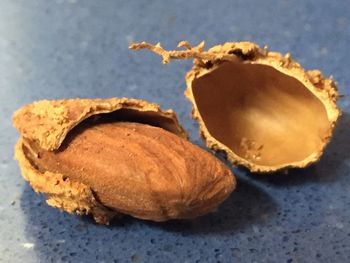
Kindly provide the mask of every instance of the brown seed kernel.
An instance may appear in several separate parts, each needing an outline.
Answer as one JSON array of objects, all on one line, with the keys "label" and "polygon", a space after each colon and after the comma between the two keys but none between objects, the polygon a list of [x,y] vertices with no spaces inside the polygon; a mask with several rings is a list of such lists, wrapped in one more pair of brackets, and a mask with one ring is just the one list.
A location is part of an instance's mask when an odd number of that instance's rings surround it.
[{"label": "brown seed kernel", "polygon": [[[68,131],[63,139],[57,138],[62,143],[53,150],[44,148],[36,136],[22,139],[17,143],[16,153],[23,175],[32,185],[35,190],[47,194],[49,204],[67,211],[82,214],[92,214],[98,223],[107,223],[116,214],[126,214],[139,218],[160,221],[179,218],[191,218],[202,215],[215,209],[231,192],[235,186],[235,180],[230,170],[213,156],[182,138],[182,132],[177,135],[162,128],[145,124],[149,122],[161,126],[162,122],[156,122],[157,114],[152,115],[148,110],[144,117],[141,112],[131,114],[125,108],[106,114],[93,116]],[[20,131],[26,128],[21,123],[22,116],[27,116],[27,110],[16,114],[15,125]],[[47,124],[52,121],[41,118],[39,119]],[[174,131],[183,131],[181,127],[177,128],[171,127]],[[34,134],[26,129],[27,135]],[[126,122],[127,117],[134,122]],[[165,122],[167,128],[170,123]],[[63,108],[66,109],[63,101]]]}]

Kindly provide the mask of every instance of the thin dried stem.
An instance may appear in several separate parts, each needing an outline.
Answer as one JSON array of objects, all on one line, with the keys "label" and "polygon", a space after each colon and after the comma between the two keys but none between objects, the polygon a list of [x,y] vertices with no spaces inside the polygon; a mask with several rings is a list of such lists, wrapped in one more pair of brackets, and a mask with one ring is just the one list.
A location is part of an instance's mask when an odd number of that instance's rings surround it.
[{"label": "thin dried stem", "polygon": [[129,47],[130,49],[135,50],[148,49],[157,54],[163,57],[163,64],[169,63],[170,59],[195,59],[195,62],[200,65],[205,65],[205,61],[216,61],[221,60],[230,61],[234,61],[238,58],[234,54],[212,53],[213,52],[203,51],[205,43],[204,40],[196,46],[192,47],[187,41],[181,41],[176,47],[184,47],[188,50],[171,50],[169,51],[162,48],[159,42],[155,45],[150,44],[146,42],[136,43],[132,43]]}]

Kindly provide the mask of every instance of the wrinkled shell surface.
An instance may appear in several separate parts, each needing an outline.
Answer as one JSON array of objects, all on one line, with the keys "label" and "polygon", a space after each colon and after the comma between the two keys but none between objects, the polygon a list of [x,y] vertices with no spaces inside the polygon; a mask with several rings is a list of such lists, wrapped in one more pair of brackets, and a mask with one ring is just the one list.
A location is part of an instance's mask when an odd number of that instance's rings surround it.
[{"label": "wrinkled shell surface", "polygon": [[213,47],[203,52],[204,42],[193,48],[187,42],[183,41],[178,45],[189,49],[178,51],[166,51],[158,44],[153,46],[146,43],[134,44],[129,48],[136,49],[146,48],[163,56],[163,63],[167,63],[171,59],[194,58],[194,66],[186,75],[187,88],[185,94],[193,105],[192,115],[200,123],[200,132],[208,147],[216,151],[224,151],[232,164],[244,166],[254,172],[270,172],[293,167],[304,167],[318,160],[322,154],[331,137],[340,112],[336,105],[338,94],[332,78],[325,79],[319,70],[306,71],[287,54],[284,56],[276,52],[269,52],[267,48],[261,48],[253,43],[247,42],[227,43]]},{"label": "wrinkled shell surface", "polygon": [[171,110],[162,111],[158,105],[139,100],[113,98],[104,100],[79,99],[54,101],[41,101],[25,106],[16,112],[13,119],[14,125],[21,132],[21,137],[16,146],[15,157],[19,162],[23,177],[30,183],[35,191],[47,194],[47,204],[71,213],[84,214],[92,214],[97,222],[107,224],[116,214],[128,214],[138,218],[161,221],[177,218],[192,218],[206,213],[214,209],[228,196],[235,186],[235,180],[230,170],[214,157],[186,140],[187,135],[179,124],[175,114]]}]

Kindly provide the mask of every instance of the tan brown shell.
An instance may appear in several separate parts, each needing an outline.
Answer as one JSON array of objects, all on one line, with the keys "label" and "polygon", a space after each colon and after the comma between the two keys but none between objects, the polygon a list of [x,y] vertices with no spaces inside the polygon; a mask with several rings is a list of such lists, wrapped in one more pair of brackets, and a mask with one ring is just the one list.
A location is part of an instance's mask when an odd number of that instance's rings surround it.
[{"label": "tan brown shell", "polygon": [[58,149],[68,133],[72,129],[84,120],[94,115],[98,115],[123,111],[123,116],[130,121],[135,117],[139,121],[163,128],[183,138],[187,138],[187,134],[179,123],[175,114],[172,110],[161,110],[159,105],[140,100],[124,98],[113,98],[109,99],[80,99],[58,100],[43,100],[27,105],[16,111],[13,117],[14,126],[19,130],[21,137],[16,144],[15,153],[15,158],[19,163],[23,177],[28,181],[36,192],[45,193],[47,197],[47,203],[52,206],[71,213],[74,212],[78,214],[92,214],[97,222],[107,224],[117,213],[108,209],[102,205],[96,200],[92,191],[89,186],[77,181],[73,181],[61,174],[47,171],[43,172],[39,171],[25,156],[22,146],[24,141],[37,143],[42,149],[49,150],[53,150]]},{"label": "tan brown shell", "polygon": [[129,48],[137,50],[146,48],[162,56],[164,65],[171,59],[183,59],[194,58],[194,64],[191,70],[186,74],[186,96],[193,104],[192,116],[200,123],[200,132],[208,147],[216,151],[224,151],[227,155],[227,159],[233,164],[247,167],[251,172],[272,172],[283,169],[305,167],[319,160],[327,144],[332,136],[337,120],[341,113],[336,104],[338,96],[336,86],[332,78],[325,78],[319,70],[311,70],[307,71],[291,58],[290,54],[283,55],[277,52],[270,52],[267,47],[261,48],[252,42],[230,42],[212,47],[208,51],[204,51],[204,41],[197,46],[193,47],[186,41],[181,41],[177,47],[185,47],[187,50],[166,51],[158,44],[152,45],[145,42],[133,44]]}]

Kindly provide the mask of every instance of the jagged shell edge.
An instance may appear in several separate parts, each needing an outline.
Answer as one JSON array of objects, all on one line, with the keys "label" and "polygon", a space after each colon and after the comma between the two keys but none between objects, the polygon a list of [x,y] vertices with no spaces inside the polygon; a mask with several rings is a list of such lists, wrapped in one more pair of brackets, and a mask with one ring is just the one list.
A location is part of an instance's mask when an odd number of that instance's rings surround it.
[{"label": "jagged shell edge", "polygon": [[[180,124],[174,111],[170,109],[166,110],[162,110],[158,104],[150,103],[144,100],[124,98],[110,98],[108,99],[77,99],[55,100],[41,100],[25,106],[21,108],[14,113],[13,120],[14,125],[25,139],[36,141],[44,150],[54,150],[59,148],[68,133],[76,126],[84,120],[94,115],[114,112],[121,109],[129,109],[136,110],[141,112],[146,111],[151,111],[163,117],[167,118],[173,122],[175,129],[173,132],[179,136],[188,139],[187,133]],[[75,111],[75,117],[69,117],[71,111]]]},{"label": "jagged shell edge", "polygon": [[277,52],[270,52],[261,49],[253,43],[245,42],[238,43],[226,43],[222,46],[218,45],[208,50],[218,53],[228,54],[238,50],[245,55],[249,54],[251,59],[243,59],[242,63],[264,64],[273,67],[277,70],[298,80],[316,96],[322,103],[325,107],[331,125],[328,134],[324,139],[324,143],[318,153],[313,154],[301,161],[283,165],[275,166],[268,166],[256,165],[237,155],[233,151],[217,140],[211,135],[206,127],[204,122],[197,107],[192,90],[192,83],[195,79],[211,72],[220,66],[220,62],[215,62],[210,69],[203,68],[195,64],[191,70],[186,74],[186,86],[185,95],[192,104],[192,117],[199,122],[200,134],[209,148],[217,152],[223,151],[227,154],[227,158],[233,165],[246,167],[252,172],[268,173],[291,168],[303,168],[318,161],[322,155],[326,146],[329,142],[331,138],[338,119],[341,114],[341,110],[337,107],[336,102],[338,94],[333,78],[325,79],[320,71],[316,70],[305,71],[298,63],[293,60],[289,54],[283,56]]}]

